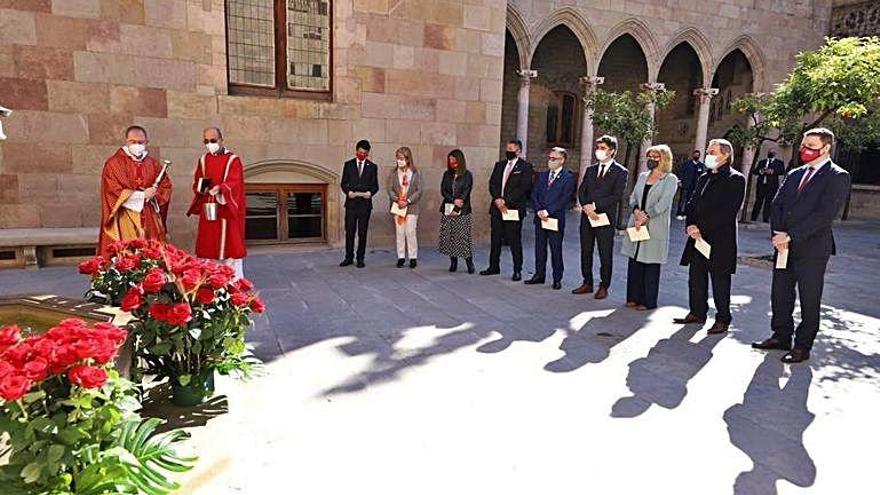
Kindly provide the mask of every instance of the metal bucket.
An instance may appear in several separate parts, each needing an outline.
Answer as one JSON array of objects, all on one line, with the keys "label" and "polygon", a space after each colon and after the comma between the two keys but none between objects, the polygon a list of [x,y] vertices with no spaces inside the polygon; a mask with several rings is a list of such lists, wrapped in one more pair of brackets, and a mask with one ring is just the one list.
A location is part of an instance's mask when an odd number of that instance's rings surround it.
[{"label": "metal bucket", "polygon": [[213,202],[209,202],[204,204],[204,216],[206,220],[211,221],[217,221],[217,203]]}]

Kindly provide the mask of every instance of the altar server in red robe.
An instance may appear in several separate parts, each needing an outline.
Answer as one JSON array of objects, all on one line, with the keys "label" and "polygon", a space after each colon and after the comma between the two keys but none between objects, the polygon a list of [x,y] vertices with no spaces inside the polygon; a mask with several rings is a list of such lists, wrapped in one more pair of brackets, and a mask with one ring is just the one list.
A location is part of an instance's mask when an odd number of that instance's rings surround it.
[{"label": "altar server in red robe", "polygon": [[135,239],[166,240],[166,230],[165,219],[172,192],[172,184],[166,172],[157,183],[162,167],[156,159],[149,156],[146,146],[149,142],[146,130],[142,126],[132,125],[125,130],[125,144],[105,162],[102,174],[101,191],[102,214],[98,248],[99,254],[107,258],[111,257],[108,249],[111,244],[118,241],[126,241]]},{"label": "altar server in red robe", "polygon": [[199,221],[196,245],[196,255],[201,258],[218,260],[233,267],[237,278],[243,278],[242,260],[246,257],[245,234],[246,205],[243,166],[240,158],[224,147],[222,131],[215,126],[204,129],[203,139],[207,152],[200,157],[196,166],[193,185],[194,198],[186,215],[199,215]]}]

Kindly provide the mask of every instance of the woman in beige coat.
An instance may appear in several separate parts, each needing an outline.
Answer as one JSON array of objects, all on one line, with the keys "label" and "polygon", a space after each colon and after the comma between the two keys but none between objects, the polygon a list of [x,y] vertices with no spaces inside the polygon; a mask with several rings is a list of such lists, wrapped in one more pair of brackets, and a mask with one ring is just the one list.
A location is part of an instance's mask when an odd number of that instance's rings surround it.
[{"label": "woman in beige coat", "polygon": [[396,166],[389,179],[388,194],[392,207],[396,206],[396,210],[392,214],[395,224],[397,255],[397,268],[405,266],[407,254],[409,257],[409,268],[416,268],[418,251],[417,229],[418,213],[418,204],[422,194],[420,183],[420,175],[414,165],[411,150],[407,147],[401,147],[396,152]]}]

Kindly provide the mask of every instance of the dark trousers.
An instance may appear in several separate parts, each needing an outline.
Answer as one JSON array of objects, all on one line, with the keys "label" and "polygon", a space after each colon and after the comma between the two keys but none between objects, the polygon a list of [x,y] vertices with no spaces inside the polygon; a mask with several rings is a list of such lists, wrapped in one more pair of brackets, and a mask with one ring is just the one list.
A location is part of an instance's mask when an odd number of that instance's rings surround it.
[{"label": "dark trousers", "polygon": [[730,309],[731,284],[732,274],[714,271],[710,271],[708,261],[701,254],[697,253],[692,258],[689,265],[689,299],[690,313],[701,318],[706,318],[708,311],[708,297],[709,281],[711,277],[713,299],[716,307],[716,321],[729,324],[732,320]]},{"label": "dark trousers", "polygon": [[829,258],[807,259],[789,259],[787,269],[783,270],[774,269],[773,273],[771,297],[772,315],[771,326],[775,337],[785,342],[790,342],[795,330],[793,315],[795,305],[796,289],[800,299],[801,321],[796,330],[794,347],[810,350],[819,329],[821,299],[824,285],[824,275]]},{"label": "dark trousers", "polygon": [[591,227],[587,217],[582,215],[580,226],[581,268],[584,284],[593,285],[593,257],[594,245],[598,244],[598,250],[600,261],[600,286],[607,289],[610,285],[612,275],[614,239],[615,231],[612,225],[595,228]]},{"label": "dark trousers", "polygon": [[352,205],[346,207],[345,216],[345,232],[346,236],[345,259],[350,260],[354,259],[354,242],[356,232],[358,237],[357,254],[357,260],[363,261],[365,256],[368,226],[371,214],[371,207],[367,206],[362,206]]},{"label": "dark trousers", "polygon": [[551,263],[553,271],[553,282],[561,282],[564,270],[562,250],[563,238],[563,230],[556,232],[543,229],[540,224],[535,224],[535,277],[544,279],[546,275],[547,253],[548,243],[551,255]]},{"label": "dark trousers", "polygon": [[677,215],[679,216],[684,215],[685,208],[693,193],[693,189],[682,189],[680,192],[678,205],[677,210]]},{"label": "dark trousers", "polygon": [[641,263],[629,257],[627,279],[627,301],[636,303],[651,309],[657,308],[661,265],[658,263]]},{"label": "dark trousers", "polygon": [[751,215],[751,220],[756,221],[759,215],[763,210],[763,222],[769,222],[771,211],[772,202],[776,192],[776,188],[772,188],[768,186],[763,186],[759,184],[757,188],[755,201]]},{"label": "dark trousers", "polygon": [[513,262],[513,268],[514,272],[522,272],[523,256],[521,236],[522,220],[522,216],[520,221],[503,221],[500,211],[493,207],[490,214],[491,226],[491,237],[489,267],[490,270],[500,270],[500,260],[503,240],[510,246]]}]

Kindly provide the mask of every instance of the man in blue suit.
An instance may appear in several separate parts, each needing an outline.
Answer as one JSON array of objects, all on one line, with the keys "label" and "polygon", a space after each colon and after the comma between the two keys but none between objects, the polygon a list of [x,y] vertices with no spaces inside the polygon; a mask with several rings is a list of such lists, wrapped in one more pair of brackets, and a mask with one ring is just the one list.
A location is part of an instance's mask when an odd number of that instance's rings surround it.
[{"label": "man in blue suit", "polygon": [[[806,131],[800,151],[801,162],[805,164],[790,171],[773,200],[771,214],[772,243],[778,255],[781,250],[788,250],[787,262],[784,268],[774,269],[771,292],[772,319],[771,326],[773,334],[769,339],[751,344],[755,349],[777,349],[789,351],[781,360],[787,363],[797,363],[809,359],[811,349],[819,328],[821,298],[827,264],[831,255],[837,254],[831,226],[843,208],[850,186],[850,175],[831,161],[830,155],[834,142],[834,134],[824,127]],[[799,294],[802,320],[795,331],[793,315],[796,289]]]},{"label": "man in blue suit", "polygon": [[679,220],[685,220],[685,208],[692,196],[698,179],[706,170],[705,164],[701,160],[701,150],[694,150],[691,158],[683,162],[677,174],[681,183],[679,201],[677,211],[677,216]]},{"label": "man in blue suit", "polygon": [[[562,148],[556,147],[550,150],[548,164],[549,170],[539,174],[537,181],[532,191],[532,203],[536,213],[535,222],[535,275],[524,283],[529,285],[545,283],[548,242],[550,248],[553,272],[553,290],[560,290],[564,267],[562,249],[566,212],[572,199],[575,188],[575,180],[573,174],[563,168],[568,152]],[[558,230],[547,230],[554,219],[558,224]]]}]

